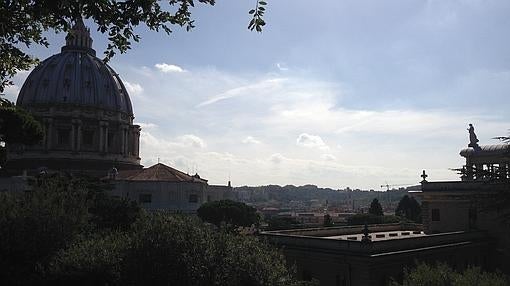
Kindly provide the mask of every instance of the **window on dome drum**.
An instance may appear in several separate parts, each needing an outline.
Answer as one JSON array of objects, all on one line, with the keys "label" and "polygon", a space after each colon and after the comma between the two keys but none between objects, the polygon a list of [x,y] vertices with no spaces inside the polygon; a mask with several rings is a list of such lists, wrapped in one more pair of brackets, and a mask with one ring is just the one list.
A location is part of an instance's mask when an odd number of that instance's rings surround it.
[{"label": "window on dome drum", "polygon": [[150,194],[139,194],[139,203],[151,203],[152,201],[152,195]]},{"label": "window on dome drum", "polygon": [[94,131],[90,130],[84,130],[82,136],[83,144],[87,146],[89,146],[93,145],[94,140]]},{"label": "window on dome drum", "polygon": [[69,129],[58,129],[57,132],[57,141],[58,145],[65,146],[70,145],[70,138],[71,130]]},{"label": "window on dome drum", "polygon": [[197,203],[198,201],[198,196],[196,194],[192,194],[190,195],[189,196],[189,203]]},{"label": "window on dome drum", "polygon": [[434,221],[440,221],[440,210],[438,209],[432,209],[431,212],[431,220]]}]

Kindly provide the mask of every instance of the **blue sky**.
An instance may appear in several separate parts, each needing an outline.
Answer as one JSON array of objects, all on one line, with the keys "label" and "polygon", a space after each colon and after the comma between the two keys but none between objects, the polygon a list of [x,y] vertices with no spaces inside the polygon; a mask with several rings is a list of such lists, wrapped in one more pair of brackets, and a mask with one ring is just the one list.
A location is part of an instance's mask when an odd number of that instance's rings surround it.
[{"label": "blue sky", "polygon": [[[464,161],[457,153],[468,144],[467,124],[473,123],[482,144],[498,143],[492,137],[506,134],[510,124],[510,40],[508,36],[510,1],[469,0],[447,1],[390,0],[386,1],[334,0],[328,1],[270,0],[265,20],[268,24],[260,35],[246,29],[253,1],[219,1],[214,7],[198,5],[194,11],[197,28],[190,32],[176,31],[170,36],[138,28],[142,40],[126,54],[118,54],[110,64],[125,82],[133,102],[136,120],[143,128],[141,148],[142,164],[149,165],[161,161],[185,171],[198,172],[212,183],[226,183],[230,175],[234,185],[286,184],[309,184],[337,188],[349,187],[381,190],[380,184],[413,184],[419,182],[421,170],[426,169],[430,180],[456,179],[457,175],[448,169],[460,167]],[[33,47],[29,52],[43,59],[59,51],[65,37],[48,32],[51,48]],[[93,31],[94,47],[100,56],[106,47],[106,37]],[[14,99],[27,73],[20,73],[6,95]]]}]

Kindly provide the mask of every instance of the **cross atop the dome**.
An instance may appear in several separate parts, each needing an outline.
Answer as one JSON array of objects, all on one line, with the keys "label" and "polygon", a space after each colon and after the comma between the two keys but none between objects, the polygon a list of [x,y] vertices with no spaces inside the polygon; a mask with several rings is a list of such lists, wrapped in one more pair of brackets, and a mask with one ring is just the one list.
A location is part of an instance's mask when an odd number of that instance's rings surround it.
[{"label": "cross atop the dome", "polygon": [[426,179],[428,176],[425,171],[426,170],[423,170],[422,175],[419,177],[421,177],[424,179],[420,182],[422,183],[426,183],[427,181]]},{"label": "cross atop the dome", "polygon": [[66,45],[62,49],[62,51],[67,50],[84,50],[88,52],[93,52],[94,55],[96,53],[92,48],[93,41],[90,35],[90,29],[86,27],[82,19],[80,17],[75,23],[68,33],[66,37]]}]

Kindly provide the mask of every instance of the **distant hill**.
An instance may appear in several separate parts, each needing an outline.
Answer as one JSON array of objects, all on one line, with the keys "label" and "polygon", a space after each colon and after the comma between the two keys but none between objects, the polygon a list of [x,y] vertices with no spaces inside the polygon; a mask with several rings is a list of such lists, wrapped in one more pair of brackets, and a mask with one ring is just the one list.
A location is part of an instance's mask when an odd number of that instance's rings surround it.
[{"label": "distant hill", "polygon": [[365,205],[370,202],[373,198],[377,198],[383,203],[393,203],[397,202],[410,190],[417,190],[421,186],[415,186],[406,188],[402,188],[388,191],[371,191],[343,189],[320,188],[314,185],[305,185],[301,186],[287,185],[285,186],[273,185],[252,187],[248,186],[237,187],[234,189],[238,195],[239,200],[250,203],[255,203],[271,201],[277,201],[283,203],[288,203],[292,201],[296,201],[307,202],[315,200],[323,201],[327,200],[329,204],[342,203],[342,204],[354,202],[356,204]]}]

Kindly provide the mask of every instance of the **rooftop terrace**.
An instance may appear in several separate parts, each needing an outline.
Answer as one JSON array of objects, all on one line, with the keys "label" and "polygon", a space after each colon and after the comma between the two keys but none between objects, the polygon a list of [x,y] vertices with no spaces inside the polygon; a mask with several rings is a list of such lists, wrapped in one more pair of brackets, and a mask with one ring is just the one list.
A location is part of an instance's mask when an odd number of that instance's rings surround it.
[{"label": "rooftop terrace", "polygon": [[285,246],[286,248],[301,249],[315,249],[329,252],[346,253],[356,253],[359,255],[380,256],[397,252],[414,252],[434,248],[440,248],[471,244],[483,241],[487,241],[487,236],[485,232],[478,231],[474,232],[459,231],[453,232],[433,234],[425,234],[422,229],[422,225],[418,224],[393,224],[368,225],[368,236],[370,240],[362,241],[364,226],[329,227],[261,232],[261,235],[265,237],[274,244]]}]

